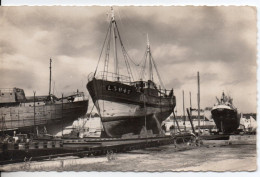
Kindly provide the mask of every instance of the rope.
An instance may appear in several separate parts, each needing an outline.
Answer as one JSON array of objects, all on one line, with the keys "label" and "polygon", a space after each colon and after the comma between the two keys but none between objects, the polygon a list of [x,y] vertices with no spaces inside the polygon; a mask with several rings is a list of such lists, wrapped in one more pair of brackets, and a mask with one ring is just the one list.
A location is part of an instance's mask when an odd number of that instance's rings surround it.
[{"label": "rope", "polygon": [[147,60],[147,49],[144,54],[142,62],[144,62],[142,66],[141,67],[140,75],[140,79],[144,77],[145,73],[145,69]]},{"label": "rope", "polygon": [[105,76],[106,71],[107,72],[108,72],[109,58],[110,48],[111,34],[112,31],[110,27],[109,30],[109,37],[107,45],[106,55],[105,60],[104,66],[104,70],[105,74],[104,72],[103,77],[103,79],[107,79],[107,74],[106,74],[106,78],[104,78]]},{"label": "rope", "polygon": [[116,21],[115,23],[116,28],[118,35],[119,39],[122,50],[122,54],[123,53],[126,65],[129,77],[133,79],[134,81],[134,77],[133,77],[131,69],[127,59],[128,54],[127,53],[127,52],[124,47],[120,34],[118,28]]},{"label": "rope", "polygon": [[99,58],[98,63],[95,70],[94,75],[95,76],[97,71],[100,60],[102,55],[103,51],[107,38],[110,27],[111,29],[112,22],[111,20],[106,34],[106,35],[102,48]]},{"label": "rope", "polygon": [[[149,49],[149,54],[147,50],[146,50],[144,55],[144,59],[141,61],[144,62],[141,69],[140,74],[140,78],[143,78],[145,74],[145,70],[147,61],[147,56],[150,55],[152,64],[153,64],[157,74],[159,82],[160,82],[160,84],[163,88],[164,90],[165,88],[165,87],[160,76],[159,72],[157,68],[157,66],[152,56],[152,54],[150,50]],[[153,78],[153,75],[152,76]]]},{"label": "rope", "polygon": [[[141,63],[141,62],[138,64],[131,58],[127,52],[126,53],[126,55],[135,66],[139,66]],[[119,20],[123,28],[125,26],[122,21],[121,18],[119,11],[118,9]],[[135,29],[138,29],[135,27],[134,29],[143,35],[146,33],[144,33],[139,31]],[[126,42],[129,43],[128,39],[126,37]],[[123,13],[127,19],[129,18]],[[127,51],[125,49],[123,45],[124,50]],[[129,47],[129,44],[128,45]]]},{"label": "rope", "polygon": [[150,53],[152,61],[152,62],[154,65],[158,78],[160,83],[163,88],[164,90],[165,88],[165,87],[160,76],[159,72],[157,68],[157,66],[152,56],[152,53]]},{"label": "rope", "polygon": [[[89,114],[90,116],[93,110],[95,105],[93,103],[93,106]],[[84,121],[83,124],[82,128],[84,128],[84,127],[87,122],[88,121]]]}]

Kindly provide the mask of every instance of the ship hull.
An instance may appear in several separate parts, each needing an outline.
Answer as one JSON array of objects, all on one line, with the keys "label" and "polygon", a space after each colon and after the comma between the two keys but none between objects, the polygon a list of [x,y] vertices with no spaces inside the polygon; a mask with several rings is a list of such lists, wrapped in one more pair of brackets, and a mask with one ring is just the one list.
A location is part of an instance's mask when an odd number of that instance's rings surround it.
[{"label": "ship hull", "polygon": [[[18,133],[28,133],[33,131],[34,127],[38,127],[39,131],[40,130],[45,127],[48,134],[54,135],[61,131],[64,127],[72,125],[73,121],[82,116],[86,114],[88,107],[88,100],[73,102],[62,103],[55,103],[43,105],[36,105],[34,110],[33,102],[30,106],[22,106],[24,105],[9,107],[4,107],[0,108],[0,114],[1,118],[0,125],[1,131],[9,132],[13,132],[14,130]],[[35,117],[33,116],[35,111]]]},{"label": "ship hull", "polygon": [[219,130],[220,131],[224,133],[232,133],[236,131],[239,126],[240,122],[240,119],[238,115],[237,114],[237,110],[235,109],[233,109],[227,106],[225,107],[221,106],[223,107],[217,107],[212,109],[211,114],[212,112],[212,117],[216,125]]},{"label": "ship hull", "polygon": [[[126,134],[140,134],[142,129],[151,130],[155,134],[159,134],[161,131],[161,123],[168,117],[169,117],[173,110],[175,105],[175,97],[171,97],[165,98],[150,96],[148,92],[144,94],[136,91],[134,87],[121,83],[94,79],[87,84],[88,90],[97,109],[100,115],[104,130],[104,136],[113,137],[120,137]],[[117,88],[111,90],[110,87]],[[126,92],[121,92],[118,90],[123,90]]]}]

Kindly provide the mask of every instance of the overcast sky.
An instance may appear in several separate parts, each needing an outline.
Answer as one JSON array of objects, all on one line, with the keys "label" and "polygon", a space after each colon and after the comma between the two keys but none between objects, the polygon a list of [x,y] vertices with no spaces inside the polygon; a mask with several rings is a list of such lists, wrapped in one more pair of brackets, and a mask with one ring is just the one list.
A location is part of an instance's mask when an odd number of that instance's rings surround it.
[{"label": "overcast sky", "polygon": [[[148,32],[153,57],[156,62],[165,86],[170,89],[174,88],[177,99],[178,114],[182,113],[182,90],[185,90],[185,105],[189,107],[189,90],[192,94],[192,105],[196,106],[197,83],[196,78],[198,70],[201,76],[201,108],[212,106],[216,101],[215,97],[220,96],[223,91],[233,97],[235,105],[240,112],[256,112],[256,9],[252,7],[189,7],[114,7],[117,23],[126,49],[133,60],[138,63],[142,60],[146,45],[146,36]],[[60,96],[61,92],[66,93],[78,90],[86,92],[87,75],[95,70],[108,25],[110,7],[0,7],[0,88],[7,88],[17,87],[25,89],[26,95],[33,95],[33,90],[37,91],[36,95],[43,95],[48,93],[49,70],[49,58],[53,58],[53,80],[55,84],[55,95]],[[101,60],[100,69],[104,65]],[[119,67],[124,67],[122,62]]]}]

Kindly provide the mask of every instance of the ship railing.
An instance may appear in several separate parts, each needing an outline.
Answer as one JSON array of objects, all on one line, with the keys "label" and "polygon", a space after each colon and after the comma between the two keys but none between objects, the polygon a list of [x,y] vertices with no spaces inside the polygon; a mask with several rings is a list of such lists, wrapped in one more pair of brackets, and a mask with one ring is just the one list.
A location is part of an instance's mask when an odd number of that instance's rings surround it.
[{"label": "ship railing", "polygon": [[166,95],[174,94],[173,89],[169,90],[165,89],[157,89],[163,96],[163,94]]},{"label": "ship railing", "polygon": [[7,93],[12,92],[13,92],[14,89],[12,88],[0,88],[0,92],[9,92]]},{"label": "ship railing", "polygon": [[157,90],[159,95],[161,96],[168,97],[174,96],[174,91],[172,88],[171,90],[161,89],[156,88],[156,90]]},{"label": "ship railing", "polygon": [[96,79],[100,79],[108,81],[116,81],[124,83],[129,83],[131,82],[131,78],[127,76],[121,75],[115,73],[103,71],[100,71],[97,75],[97,76],[94,76],[93,72],[92,74],[91,72],[88,76],[88,81],[92,80],[95,77]]},{"label": "ship railing", "polygon": [[88,82],[92,80],[93,80],[94,77],[94,73],[92,71],[88,76]]},{"label": "ship railing", "polygon": [[[136,82],[132,82],[130,77],[122,75],[119,75],[115,73],[109,72],[101,71],[96,75],[98,76],[94,76],[94,73],[90,73],[88,76],[88,81],[90,81],[94,79],[92,78],[100,79],[108,81],[115,81],[122,82],[122,83],[134,86],[138,87],[137,86],[136,84],[139,84]],[[173,90],[174,89],[169,90],[165,89],[163,89],[159,86],[158,86],[154,83],[153,83],[156,89],[162,95],[168,96],[170,95],[174,95]],[[142,81],[143,83],[143,88],[148,88],[148,82],[146,81]]]},{"label": "ship railing", "polygon": [[151,85],[149,85],[149,80],[148,82],[146,81],[134,81],[136,82],[131,82],[130,85],[133,86],[134,86],[140,90],[141,88],[143,89],[152,88],[156,89],[161,96],[165,96],[174,95],[174,91],[173,89],[169,89],[171,90],[161,88],[161,86],[154,83]]}]

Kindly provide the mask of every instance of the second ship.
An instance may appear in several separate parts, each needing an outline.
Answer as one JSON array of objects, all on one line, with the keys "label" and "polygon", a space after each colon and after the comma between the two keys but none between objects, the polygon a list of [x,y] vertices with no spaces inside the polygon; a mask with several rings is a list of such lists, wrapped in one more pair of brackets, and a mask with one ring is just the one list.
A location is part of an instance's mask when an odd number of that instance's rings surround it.
[{"label": "second ship", "polygon": [[[111,19],[104,44],[106,44],[106,50],[103,70],[97,75],[97,70],[91,75],[89,77],[87,88],[96,107],[100,115],[104,130],[103,137],[120,137],[130,135],[139,135],[145,133],[158,134],[162,133],[161,124],[173,111],[176,104],[175,97],[172,89],[168,90],[165,89],[162,82],[154,60],[153,59],[150,48],[149,40],[147,40],[147,45],[145,55],[139,80],[135,81],[134,80],[129,62],[129,56],[124,47],[122,41],[114,15],[112,8],[112,12]],[[122,52],[122,59],[124,59],[128,76],[119,75],[119,64],[118,59],[117,46],[121,46]],[[113,40],[114,48],[114,72],[109,72],[108,68],[109,64],[109,58],[110,44]],[[154,83],[153,69],[157,72],[158,79],[160,82],[160,86]],[[148,73],[149,77],[148,80],[144,80],[146,64],[148,62]]]},{"label": "second ship", "polygon": [[58,133],[63,131],[66,126],[71,126],[75,120],[82,116],[86,114],[88,107],[88,99],[85,99],[83,92],[76,92],[68,96],[65,96],[61,98],[57,98],[55,95],[51,94],[51,59],[50,62],[50,76],[49,91],[49,95],[43,96],[25,96],[24,90],[19,88],[4,89],[0,89],[0,134],[13,134],[14,132],[19,133],[41,133],[54,135]]},{"label": "second ship", "polygon": [[233,103],[233,99],[225,95],[223,91],[221,99],[218,99],[217,97],[217,102],[214,106],[211,111],[212,117],[219,131],[225,133],[234,133],[238,128],[240,124],[240,118],[238,115],[237,110],[234,106]]}]

